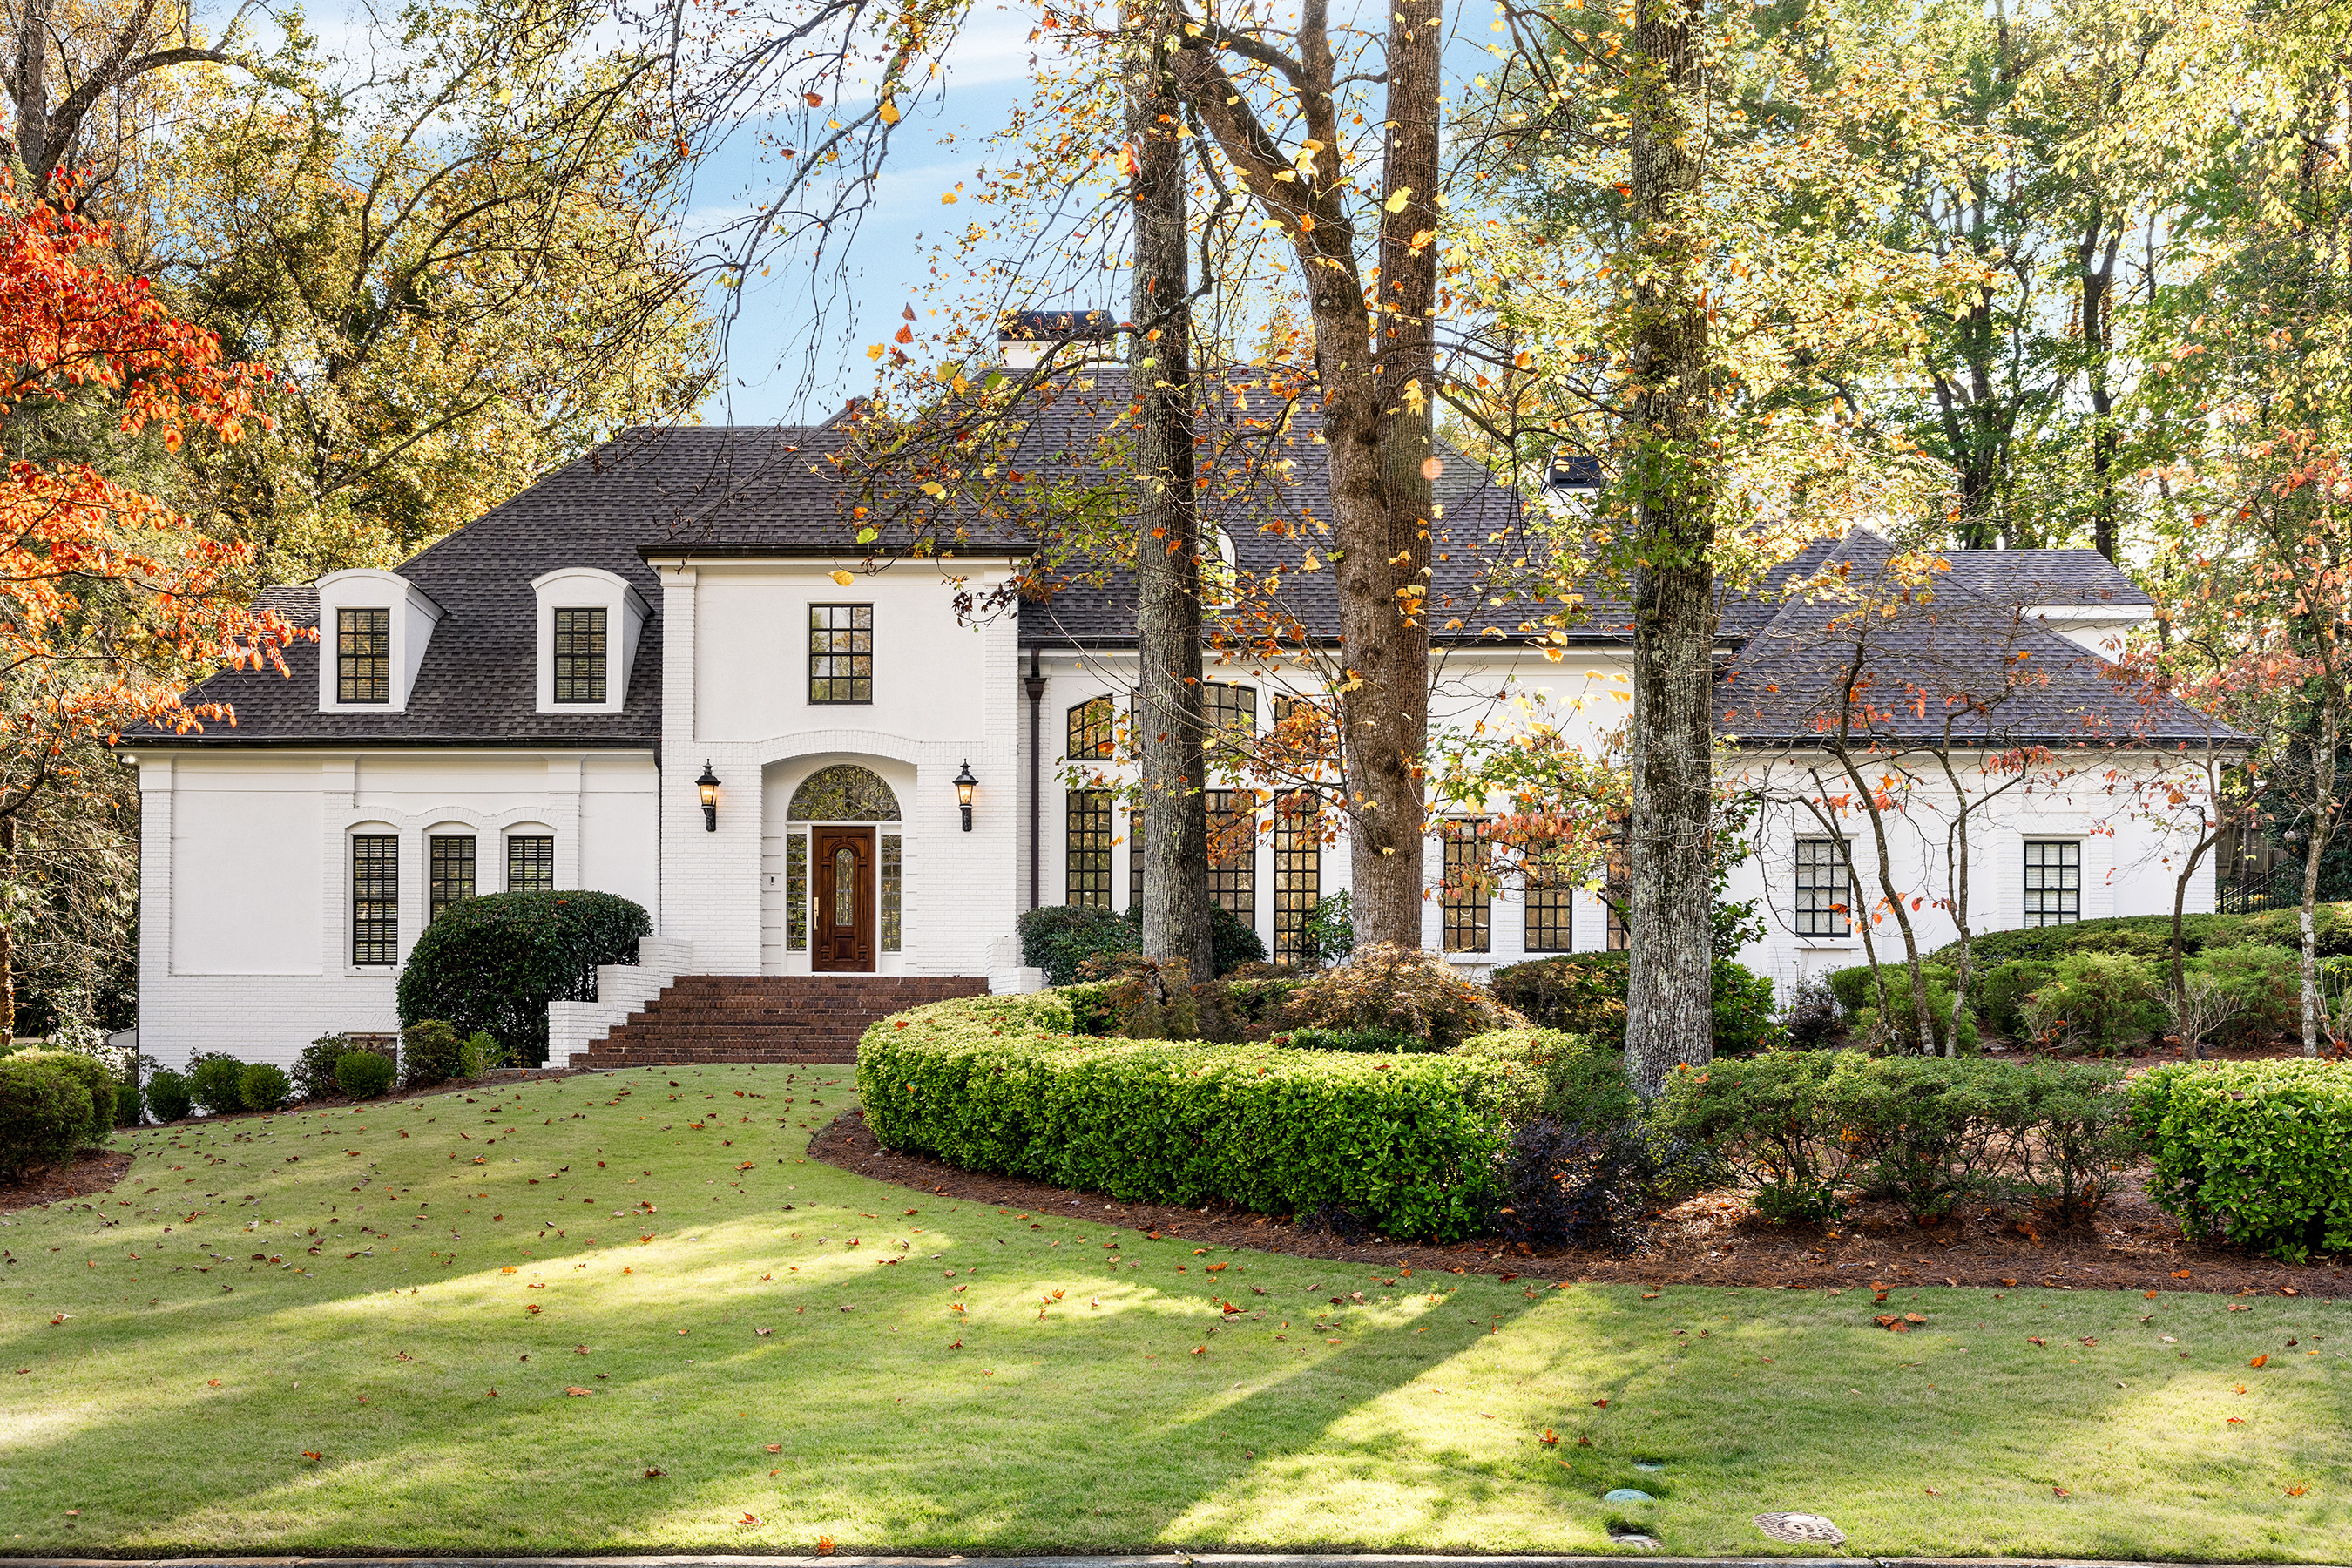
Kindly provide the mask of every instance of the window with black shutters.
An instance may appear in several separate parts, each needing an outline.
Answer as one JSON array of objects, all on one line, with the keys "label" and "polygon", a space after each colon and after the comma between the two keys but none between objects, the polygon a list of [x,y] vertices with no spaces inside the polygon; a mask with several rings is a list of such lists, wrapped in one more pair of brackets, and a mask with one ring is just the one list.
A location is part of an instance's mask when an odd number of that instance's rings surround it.
[{"label": "window with black shutters", "polygon": [[1107,910],[1111,907],[1111,848],[1113,835],[1113,793],[1106,790],[1076,790],[1066,793],[1066,904]]},{"label": "window with black shutters", "polygon": [[2040,841],[2025,841],[2024,925],[2033,927],[2074,923],[2081,919],[2081,844],[2074,840]]},{"label": "window with black shutters", "polygon": [[554,639],[553,700],[558,703],[602,703],[607,700],[607,609],[601,607],[555,609],[554,614]]},{"label": "window with black shutters", "polygon": [[812,605],[810,626],[810,701],[814,703],[867,703],[873,700],[873,606],[869,604],[851,605]]},{"label": "window with black shutters", "polygon": [[1109,696],[1099,696],[1068,708],[1066,717],[1066,756],[1071,760],[1097,760],[1112,758],[1115,749],[1115,705]]},{"label": "window with black shutters", "polygon": [[429,861],[428,922],[451,905],[477,896],[477,840],[472,835],[435,835],[428,839]]},{"label": "window with black shutters", "polygon": [[390,700],[390,610],[345,608],[337,610],[337,701],[354,704],[388,704]]},{"label": "window with black shutters", "polygon": [[394,965],[398,961],[399,840],[394,835],[354,835],[352,839],[352,963],[356,966]]},{"label": "window with black shutters", "polygon": [[515,835],[508,838],[508,867],[507,888],[508,891],[552,891],[555,887],[552,837]]}]

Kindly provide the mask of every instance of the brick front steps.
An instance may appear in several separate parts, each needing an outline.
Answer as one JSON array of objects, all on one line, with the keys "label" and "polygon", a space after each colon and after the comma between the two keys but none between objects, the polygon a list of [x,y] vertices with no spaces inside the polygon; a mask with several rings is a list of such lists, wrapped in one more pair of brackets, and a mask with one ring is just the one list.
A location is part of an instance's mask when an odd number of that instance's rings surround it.
[{"label": "brick front steps", "polygon": [[571,1058],[574,1068],[604,1069],[656,1065],[753,1063],[852,1063],[858,1039],[867,1026],[887,1015],[926,1003],[987,993],[988,982],[978,976],[895,976],[823,974],[804,976],[680,975],[605,1038]]}]

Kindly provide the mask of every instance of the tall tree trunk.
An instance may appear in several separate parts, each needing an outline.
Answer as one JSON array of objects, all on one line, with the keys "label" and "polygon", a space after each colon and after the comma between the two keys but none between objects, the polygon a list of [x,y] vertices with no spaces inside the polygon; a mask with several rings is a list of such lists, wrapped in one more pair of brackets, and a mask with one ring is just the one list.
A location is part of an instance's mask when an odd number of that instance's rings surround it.
[{"label": "tall tree trunk", "polygon": [[[0,1049],[13,1043],[16,996],[14,973],[13,931],[5,921],[0,921]],[[13,881],[18,838],[18,820],[13,813],[0,816],[0,882]]]},{"label": "tall tree trunk", "polygon": [[1128,82],[1127,128],[1137,163],[1130,191],[1134,234],[1129,363],[1135,409],[1139,675],[1137,716],[1143,833],[1129,851],[1142,853],[1143,952],[1150,957],[1182,961],[1196,982],[1213,978],[1213,930],[1207,879],[1200,563],[1202,546],[1197,510],[1183,142],[1177,137],[1181,110],[1165,69],[1159,10],[1150,9]]},{"label": "tall tree trunk", "polygon": [[1704,1064],[1711,1055],[1712,652],[1716,630],[1711,552],[1714,538],[1712,454],[1707,450],[1707,319],[1696,233],[1702,172],[1697,99],[1703,90],[1705,6],[1697,0],[1641,0],[1633,33],[1629,212],[1635,236],[1631,277],[1630,453],[1639,565],[1631,588],[1634,620],[1630,924],[1626,1040],[1628,1077],[1640,1096],[1654,1097],[1675,1066]]},{"label": "tall tree trunk", "polygon": [[2081,327],[2086,357],[2085,378],[2093,418],[2091,450],[2094,483],[2094,547],[2112,563],[2118,551],[2117,496],[2114,470],[2119,440],[2115,422],[2110,372],[2113,282],[2122,236],[2121,225],[2110,226],[2105,206],[2095,202],[2078,247],[2081,298]]},{"label": "tall tree trunk", "polygon": [[2341,741],[2340,702],[2332,668],[2324,665],[2321,680],[2325,688],[2319,706],[2319,733],[2315,742],[2311,796],[2312,808],[2299,911],[2301,947],[2301,1017],[2304,1055],[2314,1058],[2320,1054],[2321,1026],[2315,928],[2315,904],[2323,858],[2331,837],[2336,809],[2336,752]]},{"label": "tall tree trunk", "polygon": [[46,82],[46,50],[48,31],[49,0],[20,0],[19,21],[10,86],[16,110],[14,132],[17,157],[33,179],[35,189],[30,195],[37,198],[49,161],[47,147],[48,114]]},{"label": "tall tree trunk", "polygon": [[1344,670],[1335,693],[1343,767],[1355,926],[1359,942],[1420,944],[1425,808],[1422,763],[1427,736],[1429,637],[1426,616],[1434,394],[1431,311],[1436,295],[1439,99],[1444,8],[1437,1],[1391,15],[1388,31],[1377,288],[1359,253],[1351,174],[1340,154],[1357,134],[1344,125],[1338,93],[1342,65],[1328,35],[1328,0],[1304,0],[1286,74],[1297,86],[1295,160],[1221,64],[1215,30],[1191,25],[1175,42],[1178,87],[1263,209],[1291,237],[1313,327],[1317,387],[1321,405]]}]

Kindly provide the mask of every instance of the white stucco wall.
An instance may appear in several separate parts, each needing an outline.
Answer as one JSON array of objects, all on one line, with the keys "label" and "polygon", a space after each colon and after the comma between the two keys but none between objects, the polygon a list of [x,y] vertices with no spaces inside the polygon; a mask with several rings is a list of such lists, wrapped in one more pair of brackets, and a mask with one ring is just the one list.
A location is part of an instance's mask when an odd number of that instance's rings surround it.
[{"label": "white stucco wall", "polygon": [[152,751],[137,755],[142,792],[141,1049],[172,1067],[205,1049],[284,1064],[321,1033],[395,1029],[396,968],[352,965],[351,837],[368,831],[399,837],[399,949],[404,959],[427,921],[428,834],[464,831],[477,837],[477,890],[488,893],[504,888],[507,835],[525,831],[553,836],[556,886],[614,892],[644,903],[660,926],[656,759],[646,752],[276,751],[257,749],[228,753]]}]

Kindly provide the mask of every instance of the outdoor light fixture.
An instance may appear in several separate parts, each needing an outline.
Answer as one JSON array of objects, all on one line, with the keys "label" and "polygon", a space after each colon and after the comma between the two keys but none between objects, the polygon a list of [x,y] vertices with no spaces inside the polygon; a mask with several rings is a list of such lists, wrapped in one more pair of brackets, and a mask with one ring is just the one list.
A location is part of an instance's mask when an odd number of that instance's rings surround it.
[{"label": "outdoor light fixture", "polygon": [[707,758],[704,770],[697,782],[705,819],[707,831],[715,832],[717,825],[717,802],[719,781],[713,772],[709,762]]},{"label": "outdoor light fixture", "polygon": [[971,773],[968,759],[963,763],[961,770],[953,781],[961,811],[962,831],[971,831],[973,797],[977,781]]}]

